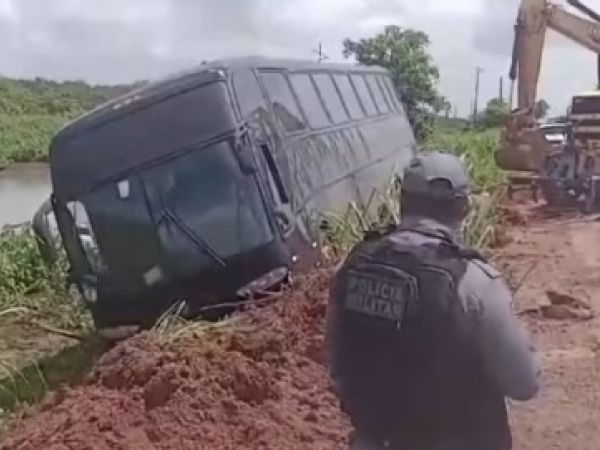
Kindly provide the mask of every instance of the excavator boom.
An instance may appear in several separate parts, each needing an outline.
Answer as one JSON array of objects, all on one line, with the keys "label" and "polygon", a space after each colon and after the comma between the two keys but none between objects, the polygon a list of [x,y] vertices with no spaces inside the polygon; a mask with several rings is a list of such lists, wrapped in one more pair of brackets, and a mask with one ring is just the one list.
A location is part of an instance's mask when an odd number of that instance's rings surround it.
[{"label": "excavator boom", "polygon": [[518,82],[518,105],[508,121],[503,138],[503,147],[496,153],[496,159],[500,167],[508,170],[541,172],[548,149],[547,143],[538,129],[535,117],[535,108],[537,97],[537,91],[547,30],[552,29],[582,46],[597,54],[600,54],[600,23],[595,22],[600,16],[577,0],[567,0],[575,7],[593,19],[591,20],[571,13],[561,7],[546,0],[522,0],[519,10],[515,27],[515,41],[513,55],[513,66],[511,70],[511,79]]}]

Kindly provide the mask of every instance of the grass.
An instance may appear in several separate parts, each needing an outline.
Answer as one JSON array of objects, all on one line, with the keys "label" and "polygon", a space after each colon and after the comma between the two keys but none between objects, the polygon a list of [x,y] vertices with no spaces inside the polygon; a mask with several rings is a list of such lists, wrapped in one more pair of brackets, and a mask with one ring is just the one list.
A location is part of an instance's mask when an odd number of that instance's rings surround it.
[{"label": "grass", "polygon": [[45,266],[40,256],[35,238],[32,229],[27,226],[15,228],[8,228],[0,232],[0,311],[18,305],[23,296],[39,291],[46,287],[56,284],[55,274]]},{"label": "grass", "polygon": [[[429,137],[425,147],[430,150],[449,152],[460,156],[466,164],[472,177],[476,194],[471,197],[471,209],[463,227],[463,244],[479,249],[485,249],[494,238],[494,232],[498,219],[498,205],[501,201],[502,191],[500,187],[505,180],[503,172],[497,167],[494,158],[494,152],[499,144],[500,136],[498,130],[479,131],[445,130],[435,130]],[[343,214],[324,214],[328,226],[326,239],[330,246],[343,254],[358,242],[369,230],[399,223],[399,194],[394,183],[390,181],[382,190],[373,192],[365,204],[351,203]]]},{"label": "grass", "polygon": [[505,180],[505,175],[498,167],[494,158],[494,152],[499,147],[500,135],[499,130],[493,129],[484,131],[474,131],[470,130],[460,131],[449,131],[445,132],[435,131],[430,135],[426,144],[427,149],[450,152],[462,157],[467,165],[476,188],[482,191],[492,190],[501,185]]},{"label": "grass", "polygon": [[[96,347],[92,337],[92,323],[89,314],[82,305],[70,297],[66,289],[65,262],[60,260],[52,267],[47,267],[42,260],[33,231],[28,224],[17,228],[6,229],[0,232],[0,432],[2,423],[15,407],[40,399],[46,391],[74,378],[88,367]],[[74,341],[73,336],[82,337]]]},{"label": "grass", "polygon": [[66,287],[66,258],[63,254],[52,267],[48,267],[41,258],[36,238],[30,226],[25,225],[14,228],[7,228],[0,232],[0,319],[5,319],[11,316],[34,315],[50,323],[54,326],[80,330],[89,327],[89,321],[87,315],[82,306],[69,296]]}]

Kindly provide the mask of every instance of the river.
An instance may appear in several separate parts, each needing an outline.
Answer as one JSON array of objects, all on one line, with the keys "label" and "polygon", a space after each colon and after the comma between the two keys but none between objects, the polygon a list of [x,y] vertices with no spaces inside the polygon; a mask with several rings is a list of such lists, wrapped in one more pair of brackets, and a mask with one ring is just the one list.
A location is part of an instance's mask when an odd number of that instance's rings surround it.
[{"label": "river", "polygon": [[30,163],[13,165],[0,172],[0,229],[7,225],[14,224],[18,224],[30,220],[42,202],[47,198],[51,191],[51,184],[50,180],[49,169],[47,165],[38,163]]}]

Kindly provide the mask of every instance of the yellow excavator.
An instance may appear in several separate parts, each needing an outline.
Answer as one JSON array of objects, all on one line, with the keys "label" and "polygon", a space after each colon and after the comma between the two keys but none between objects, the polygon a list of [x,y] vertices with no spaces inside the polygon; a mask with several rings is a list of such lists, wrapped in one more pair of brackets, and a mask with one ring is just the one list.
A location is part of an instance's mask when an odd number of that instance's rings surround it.
[{"label": "yellow excavator", "polygon": [[560,145],[550,142],[535,118],[537,91],[547,30],[552,29],[598,55],[598,76],[600,85],[600,15],[577,0],[567,0],[570,5],[590,18],[585,18],[547,0],[522,0],[515,27],[515,38],[511,71],[511,104],[514,82],[517,81],[517,108],[513,110],[503,133],[502,144],[494,157],[501,168],[512,172],[509,193],[515,185],[520,184],[525,180],[536,191],[540,187],[549,205],[582,205],[589,212],[596,206],[600,183],[600,90],[575,95],[569,108],[568,119],[564,126],[564,139]]}]

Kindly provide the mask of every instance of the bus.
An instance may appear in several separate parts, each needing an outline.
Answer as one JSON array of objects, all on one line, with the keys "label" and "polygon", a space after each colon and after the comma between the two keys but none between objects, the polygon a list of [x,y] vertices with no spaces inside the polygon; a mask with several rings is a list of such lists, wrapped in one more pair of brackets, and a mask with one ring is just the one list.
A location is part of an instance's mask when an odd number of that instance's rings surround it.
[{"label": "bus", "polygon": [[[177,301],[192,315],[212,305],[231,301],[278,286],[292,275],[309,270],[321,261],[320,214],[345,210],[350,201],[363,202],[406,166],[416,151],[415,138],[388,72],[382,68],[253,57],[214,61],[142,87],[98,107],[59,131],[50,144],[52,193],[45,210],[54,217],[70,267],[70,278],[86,301],[99,328],[150,324]],[[43,230],[44,214],[38,215],[36,229]]]}]

